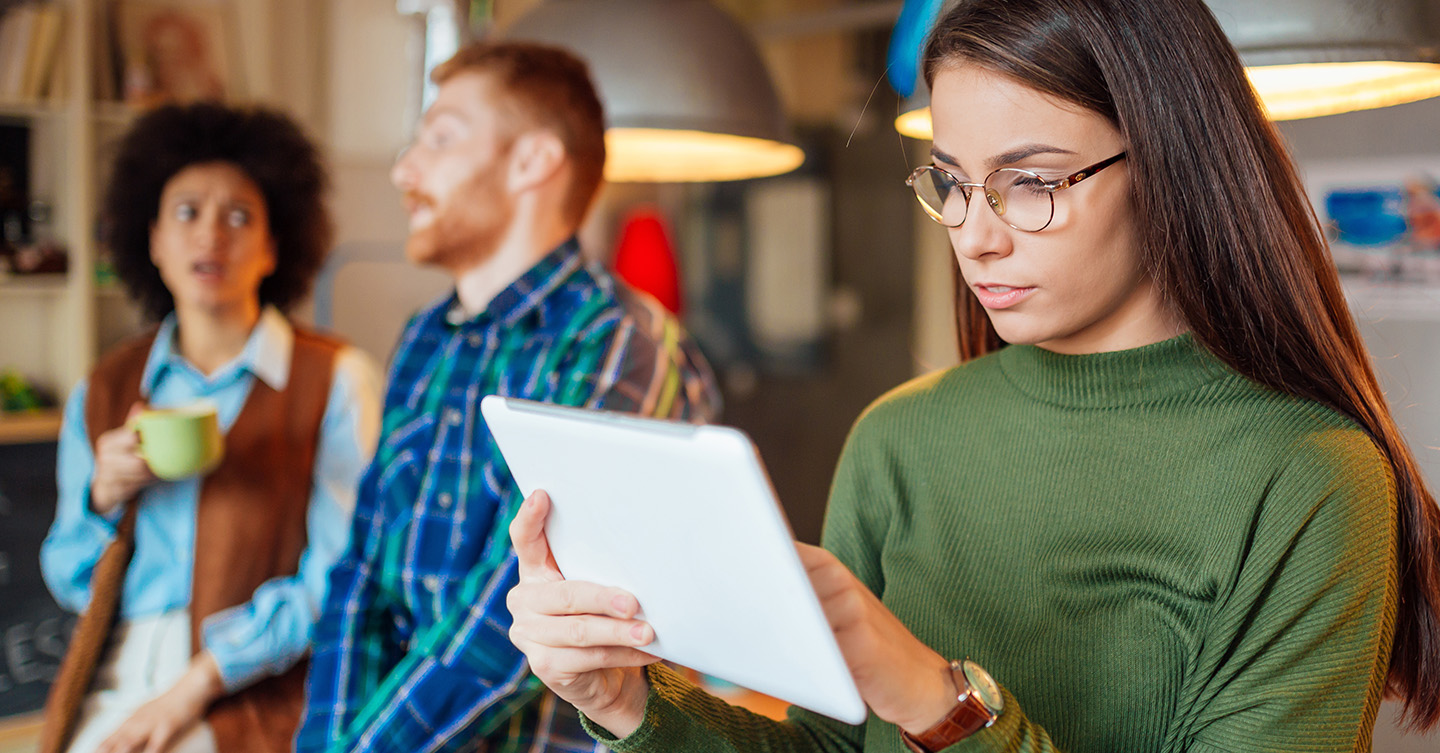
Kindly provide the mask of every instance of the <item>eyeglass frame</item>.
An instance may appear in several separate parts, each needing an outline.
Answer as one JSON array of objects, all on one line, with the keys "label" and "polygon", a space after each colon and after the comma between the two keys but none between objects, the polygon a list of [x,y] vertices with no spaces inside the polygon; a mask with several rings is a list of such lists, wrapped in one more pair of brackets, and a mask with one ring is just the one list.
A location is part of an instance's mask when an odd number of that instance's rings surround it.
[{"label": "eyeglass frame", "polygon": [[[915,193],[917,199],[928,216],[943,227],[951,229],[961,227],[968,217],[968,209],[974,190],[965,196],[965,212],[958,224],[948,226],[925,201],[915,186],[915,181],[926,171],[937,171],[955,183],[957,188],[980,188],[986,197],[986,203],[997,216],[1009,226],[1019,231],[1035,233],[1043,231],[1054,221],[1054,196],[1055,192],[1071,187],[1125,158],[1128,152],[1123,151],[1113,156],[1100,161],[1058,180],[1048,181],[1036,172],[1022,168],[1002,167],[991,171],[981,183],[964,182],[947,170],[934,164],[917,167],[907,178],[905,182]],[[1045,224],[1034,230],[1026,230],[1011,223],[997,211],[985,188],[985,182],[995,175],[1005,171],[1017,172],[1032,176],[1038,180],[1050,199],[1050,215]]]}]

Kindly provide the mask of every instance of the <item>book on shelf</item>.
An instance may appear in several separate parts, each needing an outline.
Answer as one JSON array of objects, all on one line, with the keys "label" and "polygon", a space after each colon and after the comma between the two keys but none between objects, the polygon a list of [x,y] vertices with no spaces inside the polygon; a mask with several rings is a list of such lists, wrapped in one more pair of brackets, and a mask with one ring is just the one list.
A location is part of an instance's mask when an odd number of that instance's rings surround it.
[{"label": "book on shelf", "polygon": [[57,57],[58,45],[63,28],[63,9],[55,4],[35,6],[37,14],[30,42],[30,48],[26,63],[21,98],[28,100],[37,100],[46,95]]},{"label": "book on shelf", "polygon": [[22,4],[11,6],[0,18],[0,102],[31,102],[38,101],[52,92],[56,83],[55,78],[64,23],[64,9],[56,2]]}]

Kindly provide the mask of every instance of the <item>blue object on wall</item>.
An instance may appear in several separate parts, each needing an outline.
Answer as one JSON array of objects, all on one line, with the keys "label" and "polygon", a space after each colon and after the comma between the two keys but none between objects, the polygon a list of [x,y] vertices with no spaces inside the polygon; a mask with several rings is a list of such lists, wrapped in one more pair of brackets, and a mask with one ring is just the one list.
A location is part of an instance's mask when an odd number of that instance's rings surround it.
[{"label": "blue object on wall", "polygon": [[944,0],[906,0],[893,30],[887,54],[887,77],[893,89],[903,97],[909,97],[915,90],[922,47],[929,32],[937,20]]},{"label": "blue object on wall", "polygon": [[1332,191],[1325,196],[1325,210],[1339,232],[1338,241],[1358,246],[1380,246],[1392,243],[1402,238],[1407,230],[1404,192],[1399,187]]}]

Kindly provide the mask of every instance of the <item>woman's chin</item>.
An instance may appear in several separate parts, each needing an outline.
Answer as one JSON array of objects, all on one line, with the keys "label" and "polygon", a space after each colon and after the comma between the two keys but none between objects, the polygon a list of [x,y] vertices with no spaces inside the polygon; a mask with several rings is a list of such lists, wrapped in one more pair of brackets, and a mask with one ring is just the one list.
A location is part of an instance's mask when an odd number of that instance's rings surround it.
[{"label": "woman's chin", "polygon": [[258,291],[248,296],[236,295],[223,295],[216,293],[175,297],[175,307],[179,315],[195,315],[221,319],[234,315],[243,315],[258,303]]}]

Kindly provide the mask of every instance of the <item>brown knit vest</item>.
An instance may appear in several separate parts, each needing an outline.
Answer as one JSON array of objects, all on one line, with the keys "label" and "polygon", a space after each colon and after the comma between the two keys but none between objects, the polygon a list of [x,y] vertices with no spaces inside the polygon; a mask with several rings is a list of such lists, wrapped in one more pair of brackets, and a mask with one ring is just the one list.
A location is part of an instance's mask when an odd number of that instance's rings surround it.
[{"label": "brown knit vest", "polygon": [[[205,617],[250,600],[258,587],[271,578],[295,574],[307,542],[306,526],[314,460],[340,342],[296,327],[288,383],[279,393],[256,378],[241,411],[225,437],[225,456],[220,466],[202,481],[197,508],[192,591],[190,606],[192,655],[201,651],[200,627]],[[220,753],[289,753],[303,708],[305,661],[279,676],[266,678],[240,692],[217,701],[207,713]],[[116,347],[99,362],[90,380],[85,414],[92,444],[104,432],[124,424],[129,407],[140,398],[140,379],[156,334],[154,330]]]}]

